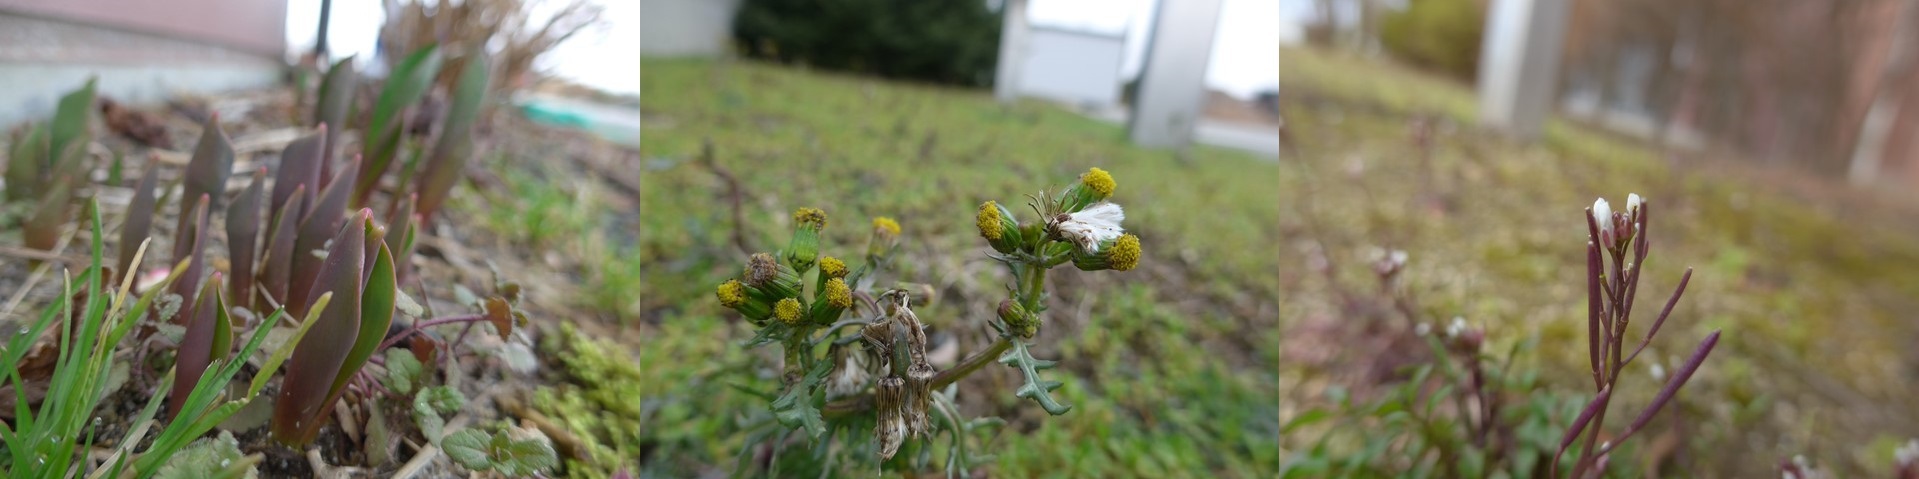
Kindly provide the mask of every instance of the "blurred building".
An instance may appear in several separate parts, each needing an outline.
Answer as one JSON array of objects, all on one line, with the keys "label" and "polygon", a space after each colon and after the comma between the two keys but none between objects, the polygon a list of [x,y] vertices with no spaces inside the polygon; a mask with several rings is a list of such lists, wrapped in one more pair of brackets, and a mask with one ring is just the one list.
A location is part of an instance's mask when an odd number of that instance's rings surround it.
[{"label": "blurred building", "polygon": [[642,0],[641,51],[644,56],[718,56],[728,52],[732,34],[733,20],[740,7],[741,0]]},{"label": "blurred building", "polygon": [[1025,48],[1018,61],[1023,64],[1015,70],[1018,74],[1014,88],[1019,95],[1042,98],[1092,109],[1112,107],[1118,105],[1122,84],[1121,64],[1124,58],[1125,35],[1118,32],[1103,32],[1039,25],[1032,25],[1027,32]]},{"label": "blurred building", "polygon": [[82,85],[88,77],[99,77],[99,94],[122,101],[141,102],[159,101],[175,93],[262,87],[278,82],[284,69],[285,0],[178,0],[162,1],[106,0],[0,0],[0,86],[0,126],[50,115],[59,96]]}]

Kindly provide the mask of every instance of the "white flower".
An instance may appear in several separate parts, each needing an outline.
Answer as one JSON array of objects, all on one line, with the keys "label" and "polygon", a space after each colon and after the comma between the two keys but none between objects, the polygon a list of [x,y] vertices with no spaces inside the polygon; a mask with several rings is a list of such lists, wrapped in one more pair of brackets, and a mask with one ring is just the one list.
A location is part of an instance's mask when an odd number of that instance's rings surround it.
[{"label": "white flower", "polygon": [[1446,332],[1446,336],[1450,338],[1457,337],[1465,331],[1467,326],[1462,317],[1455,316],[1447,327]]},{"label": "white flower", "polygon": [[1603,239],[1611,236],[1613,227],[1612,212],[1609,204],[1603,197],[1596,200],[1591,209],[1592,218],[1593,218]]},{"label": "white flower", "polygon": [[1907,466],[1919,464],[1919,439],[1910,440],[1904,445],[1895,451],[1895,463],[1902,466]]},{"label": "white flower", "polygon": [[1087,253],[1097,253],[1100,243],[1120,237],[1124,230],[1119,224],[1124,220],[1124,211],[1117,203],[1101,202],[1090,206],[1078,212],[1065,215],[1065,219],[1055,224],[1055,229],[1061,237],[1076,244]]},{"label": "white flower", "polygon": [[1651,375],[1655,381],[1663,381],[1666,377],[1666,372],[1662,365],[1655,362],[1651,364],[1650,368],[1651,370]]},{"label": "white flower", "polygon": [[1630,193],[1627,200],[1627,210],[1628,214],[1636,214],[1643,203],[1643,199],[1635,193]]},{"label": "white flower", "polygon": [[1416,335],[1421,336],[1425,336],[1431,333],[1431,327],[1430,323],[1422,322],[1416,326],[1415,331]]}]

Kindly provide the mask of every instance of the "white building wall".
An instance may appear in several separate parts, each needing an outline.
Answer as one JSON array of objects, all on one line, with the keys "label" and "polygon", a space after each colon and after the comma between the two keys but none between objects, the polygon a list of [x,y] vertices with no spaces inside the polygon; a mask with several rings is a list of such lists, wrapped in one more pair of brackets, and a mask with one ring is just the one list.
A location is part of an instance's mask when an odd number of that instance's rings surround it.
[{"label": "white building wall", "polygon": [[1107,107],[1118,103],[1122,83],[1121,66],[1124,56],[1125,39],[1122,35],[1090,33],[1037,27],[1029,30],[1028,47],[1018,82],[1020,94],[1088,107]]}]

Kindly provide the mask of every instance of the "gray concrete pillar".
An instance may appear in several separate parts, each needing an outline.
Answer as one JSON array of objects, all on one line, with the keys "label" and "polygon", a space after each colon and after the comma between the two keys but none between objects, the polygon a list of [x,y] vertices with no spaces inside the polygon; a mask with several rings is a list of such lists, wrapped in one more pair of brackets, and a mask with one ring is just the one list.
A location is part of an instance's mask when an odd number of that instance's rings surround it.
[{"label": "gray concrete pillar", "polygon": [[1195,127],[1201,118],[1206,96],[1205,78],[1222,4],[1220,0],[1160,0],[1149,36],[1146,55],[1129,121],[1129,134],[1135,143],[1149,147],[1182,147],[1191,142]]},{"label": "gray concrete pillar", "polygon": [[1480,124],[1503,132],[1515,138],[1526,140],[1537,138],[1553,108],[1561,47],[1565,33],[1566,18],[1571,6],[1569,0],[1492,0],[1489,10],[1478,71],[1479,117]]},{"label": "gray concrete pillar", "polygon": [[1021,66],[1026,58],[1026,44],[1029,32],[1029,26],[1026,14],[1026,0],[1005,0],[1003,7],[1003,23],[994,84],[995,98],[1002,103],[1011,102],[1017,98]]}]

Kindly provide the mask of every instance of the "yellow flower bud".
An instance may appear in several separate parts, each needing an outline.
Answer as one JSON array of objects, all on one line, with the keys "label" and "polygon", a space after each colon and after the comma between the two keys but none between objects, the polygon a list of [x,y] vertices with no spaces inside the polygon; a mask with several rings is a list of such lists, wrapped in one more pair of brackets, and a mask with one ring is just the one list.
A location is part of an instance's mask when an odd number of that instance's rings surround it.
[{"label": "yellow flower bud", "polygon": [[798,323],[802,317],[802,308],[798,300],[791,298],[785,298],[776,303],[774,310],[774,316],[781,321],[790,325]]},{"label": "yellow flower bud", "polygon": [[821,272],[830,278],[844,278],[849,274],[849,270],[843,261],[834,257],[828,256],[823,258],[818,262]]}]

